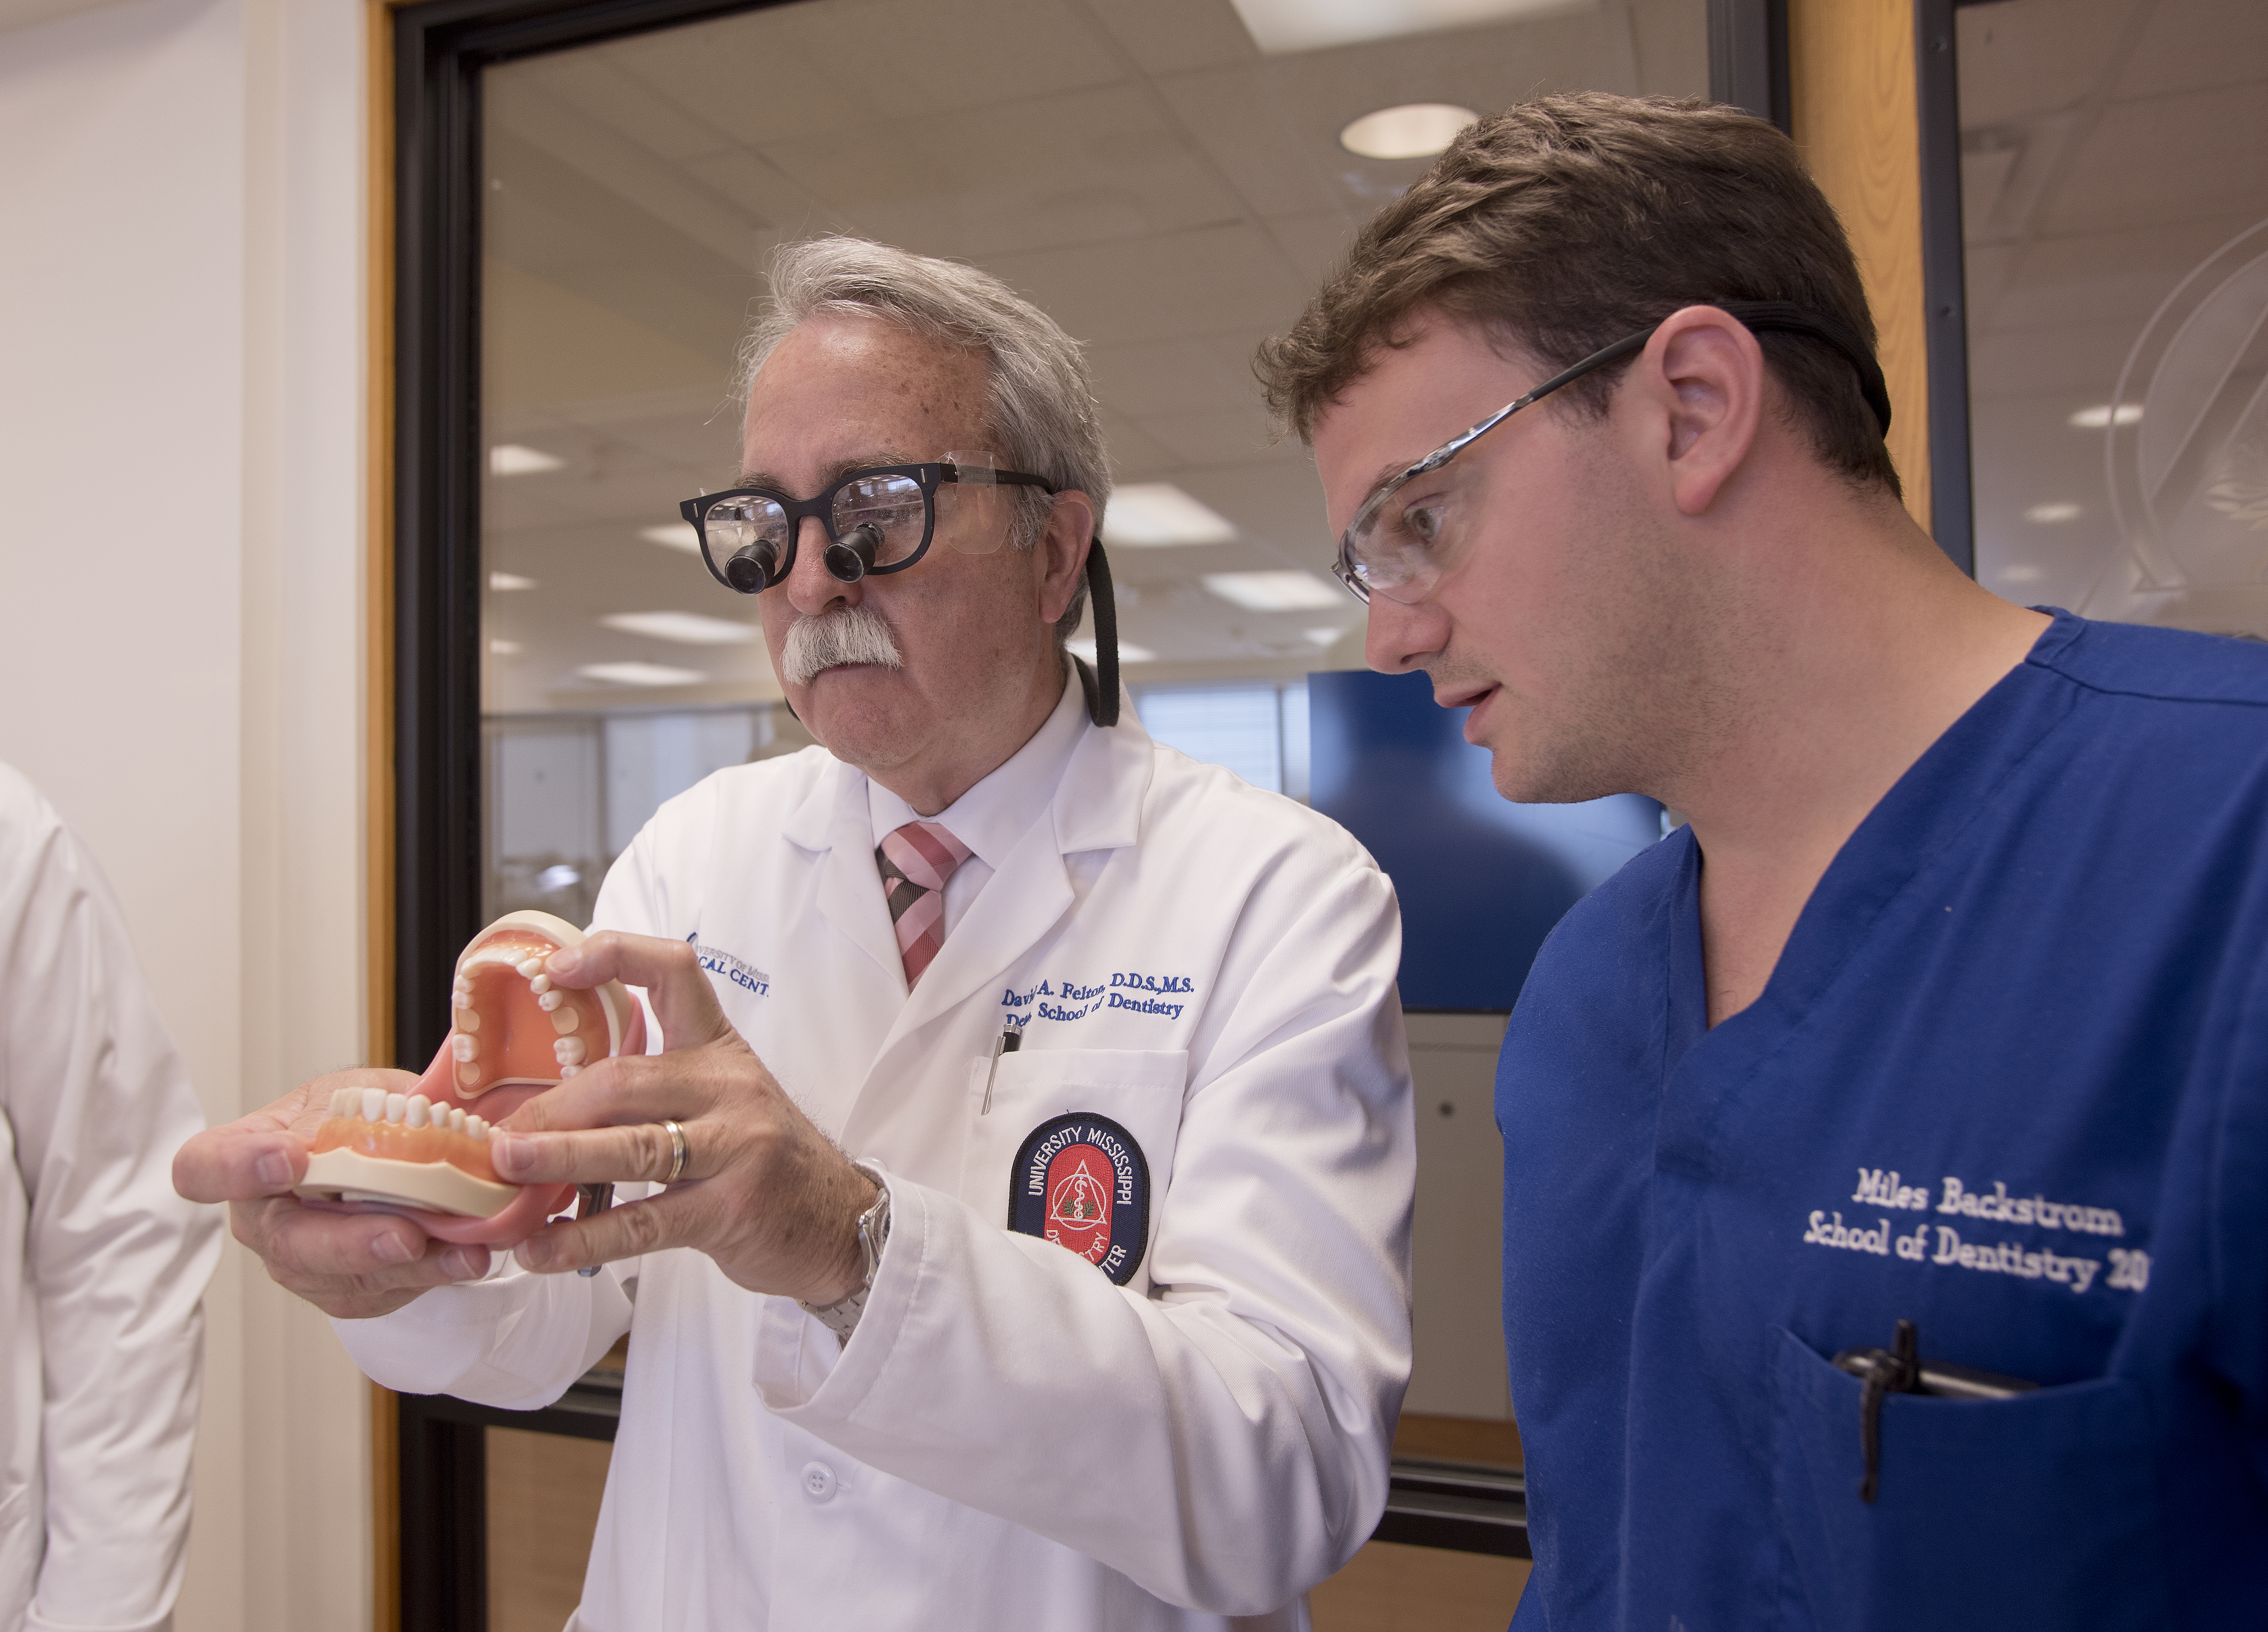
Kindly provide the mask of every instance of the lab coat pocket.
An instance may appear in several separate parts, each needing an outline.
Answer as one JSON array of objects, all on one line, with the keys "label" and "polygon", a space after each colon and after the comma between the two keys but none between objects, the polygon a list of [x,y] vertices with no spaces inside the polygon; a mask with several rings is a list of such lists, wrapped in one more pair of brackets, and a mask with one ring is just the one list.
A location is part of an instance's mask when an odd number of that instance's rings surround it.
[{"label": "lab coat pocket", "polygon": [[1005,1054],[971,1074],[970,1134],[961,1193],[968,1202],[1013,1230],[1050,1240],[1092,1261],[1116,1283],[1139,1292],[1147,1289],[1146,1259],[1157,1209],[1170,1177],[1188,1074],[1187,1052],[1042,1048]]},{"label": "lab coat pocket", "polygon": [[1942,1624],[1950,1611],[1970,1626],[2087,1627],[2093,1632],[2162,1626],[2167,1614],[2147,1409],[2139,1390],[2124,1378],[2103,1378],[1984,1401],[1891,1393],[1881,1401],[1878,1500],[1862,1502],[1861,1385],[1785,1328],[1773,1329],[1774,1494],[1781,1539],[1783,1624],[1864,1631]]}]

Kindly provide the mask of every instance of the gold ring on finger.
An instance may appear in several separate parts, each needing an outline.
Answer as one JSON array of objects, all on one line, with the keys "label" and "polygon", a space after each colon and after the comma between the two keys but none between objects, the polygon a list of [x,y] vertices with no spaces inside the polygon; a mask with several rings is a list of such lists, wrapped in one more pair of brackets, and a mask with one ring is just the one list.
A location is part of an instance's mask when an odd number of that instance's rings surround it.
[{"label": "gold ring on finger", "polygon": [[685,1130],[680,1123],[673,1119],[665,1119],[661,1125],[670,1137],[673,1155],[668,1169],[660,1182],[673,1185],[682,1177],[688,1164],[688,1145]]}]

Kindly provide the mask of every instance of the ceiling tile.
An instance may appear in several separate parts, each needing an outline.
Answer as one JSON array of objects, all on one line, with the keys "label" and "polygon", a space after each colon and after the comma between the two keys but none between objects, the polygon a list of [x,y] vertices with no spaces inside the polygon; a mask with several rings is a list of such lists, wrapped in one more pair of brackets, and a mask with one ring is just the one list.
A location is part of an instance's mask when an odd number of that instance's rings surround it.
[{"label": "ceiling tile", "polygon": [[1059,92],[1108,85],[1127,72],[1101,26],[1066,0],[807,0],[687,27],[666,30],[621,43],[621,62],[648,83],[691,105],[735,139],[748,146],[864,128],[878,117],[898,122],[1024,98],[1039,86]]},{"label": "ceiling tile", "polygon": [[855,131],[776,142],[763,151],[773,166],[828,209],[858,221],[865,233],[931,253],[968,258],[1060,246],[1149,236],[1240,218],[1241,205],[1144,90],[1129,85],[1017,100],[994,107],[876,123]]}]

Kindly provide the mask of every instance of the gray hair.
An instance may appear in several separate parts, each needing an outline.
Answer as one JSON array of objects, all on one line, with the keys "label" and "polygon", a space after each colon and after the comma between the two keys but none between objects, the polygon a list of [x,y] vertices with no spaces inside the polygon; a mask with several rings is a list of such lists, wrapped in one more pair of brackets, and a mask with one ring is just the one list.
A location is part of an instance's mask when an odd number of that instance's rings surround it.
[{"label": "gray hair", "polygon": [[[1055,489],[1078,489],[1092,499],[1098,534],[1112,482],[1092,382],[1080,345],[1042,310],[986,272],[957,262],[923,256],[872,240],[835,236],[788,244],[774,254],[770,269],[770,299],[741,343],[738,358],[737,396],[744,409],[762,366],[792,329],[815,315],[872,313],[931,340],[984,351],[991,379],[990,433],[1006,466],[1044,477]],[[1038,489],[1018,488],[1012,543],[1029,550],[1042,534],[1052,504]],[[1087,598],[1083,580],[1057,631],[1059,644],[1076,631]]]}]

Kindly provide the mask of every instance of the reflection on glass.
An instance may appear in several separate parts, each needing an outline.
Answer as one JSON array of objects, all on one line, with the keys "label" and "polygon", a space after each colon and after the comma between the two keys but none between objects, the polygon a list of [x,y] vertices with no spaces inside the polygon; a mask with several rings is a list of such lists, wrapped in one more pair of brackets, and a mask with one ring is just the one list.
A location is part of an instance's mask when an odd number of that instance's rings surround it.
[{"label": "reflection on glass", "polygon": [[2268,33],[2252,0],[2001,0],[1957,12],[1978,579],[2020,602],[2058,604],[2091,616],[2258,636],[2268,634]]}]

